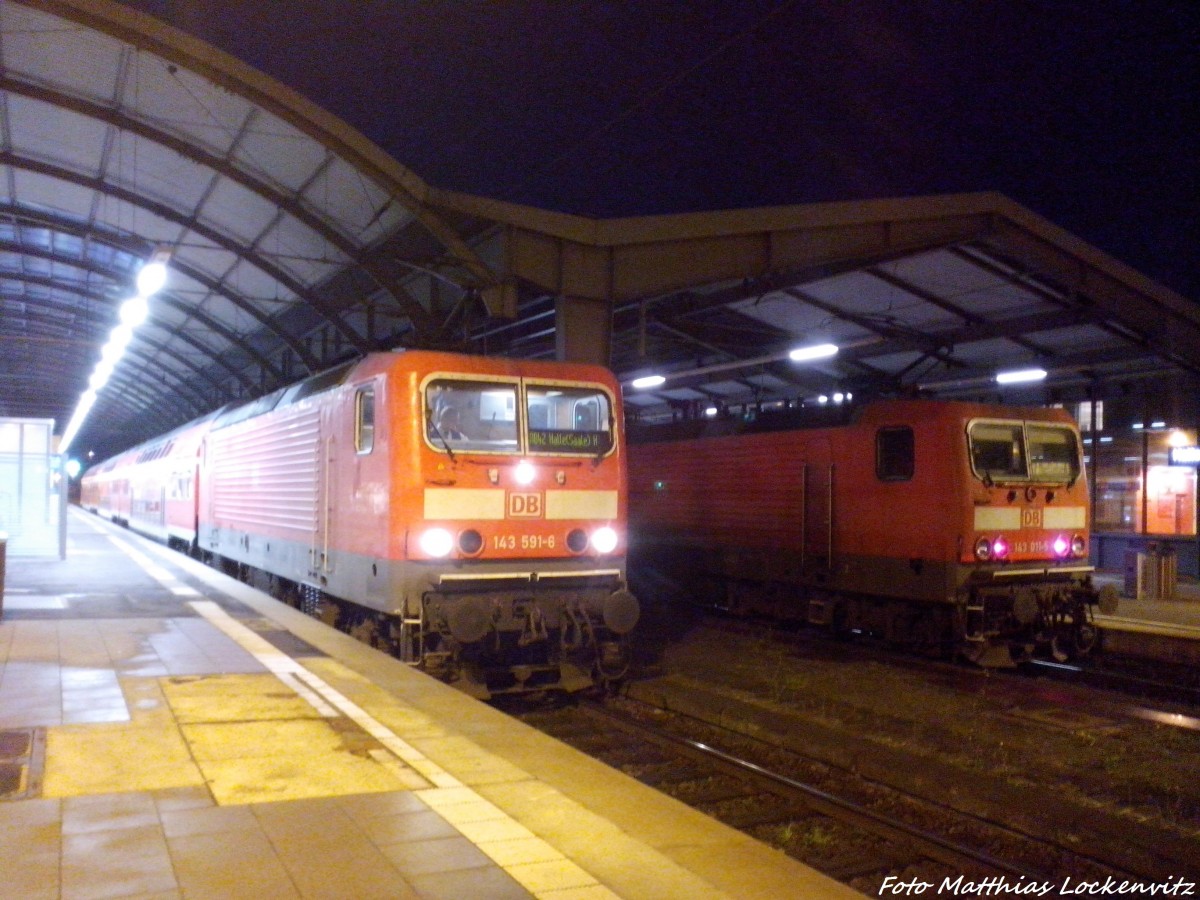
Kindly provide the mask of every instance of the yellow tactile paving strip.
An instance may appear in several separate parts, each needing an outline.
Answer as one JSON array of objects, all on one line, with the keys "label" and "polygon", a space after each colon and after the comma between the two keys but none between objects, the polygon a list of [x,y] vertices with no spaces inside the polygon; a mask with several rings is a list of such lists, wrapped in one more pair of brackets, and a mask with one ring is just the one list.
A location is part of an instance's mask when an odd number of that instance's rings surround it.
[{"label": "yellow tactile paving strip", "polygon": [[[198,612],[274,671],[284,671],[294,676],[330,706],[344,714],[400,761],[427,780],[413,792],[535,896],[551,896],[559,900],[600,900],[617,896],[581,867],[449,773],[391,730],[383,721],[395,718],[410,726],[423,726],[431,738],[440,731],[433,723],[334,660],[310,659],[303,665],[275,649],[259,635],[229,616],[215,603],[200,601],[191,603]],[[378,712],[376,716],[321,676],[321,670],[345,685]],[[511,777],[508,764],[493,757],[498,777]],[[465,741],[460,755],[481,754]]]},{"label": "yellow tactile paving strip", "polygon": [[204,784],[204,777],[194,762],[189,747],[168,712],[166,716],[139,714],[129,723],[74,725],[47,728],[47,749],[42,792],[44,797],[71,797],[84,795],[134,791],[147,791]]}]

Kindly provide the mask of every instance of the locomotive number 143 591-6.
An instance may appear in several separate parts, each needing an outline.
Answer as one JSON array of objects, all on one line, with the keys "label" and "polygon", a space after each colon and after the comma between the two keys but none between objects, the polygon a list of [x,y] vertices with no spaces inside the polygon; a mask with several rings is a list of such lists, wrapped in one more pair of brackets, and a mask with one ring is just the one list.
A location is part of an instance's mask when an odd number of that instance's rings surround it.
[{"label": "locomotive number 143 591-6", "polygon": [[494,550],[552,550],[556,549],[556,535],[528,534],[498,534],[492,536],[491,542]]}]

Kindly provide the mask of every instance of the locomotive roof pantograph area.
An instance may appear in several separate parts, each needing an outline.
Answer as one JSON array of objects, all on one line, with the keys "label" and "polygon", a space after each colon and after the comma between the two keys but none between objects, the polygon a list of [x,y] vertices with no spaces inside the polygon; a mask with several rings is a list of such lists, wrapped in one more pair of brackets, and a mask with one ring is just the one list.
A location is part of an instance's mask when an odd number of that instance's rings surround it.
[{"label": "locomotive roof pantograph area", "polygon": [[[102,458],[231,402],[257,397],[374,349],[422,348],[607,363],[627,385],[627,408],[645,419],[691,410],[886,394],[912,394],[1042,403],[1119,395],[1166,406],[1155,418],[1189,416],[1200,366],[1200,314],[1196,306],[1000,194],[980,193],[599,220],[438,190],[324,109],[213,47],[109,0],[0,0],[0,416],[69,419],[147,259],[168,258],[170,274],[71,448]],[[997,386],[997,371],[1044,370],[1034,385]],[[838,347],[836,355],[795,363],[791,350],[822,343]],[[632,389],[632,380],[653,373],[665,379],[651,390]]]}]

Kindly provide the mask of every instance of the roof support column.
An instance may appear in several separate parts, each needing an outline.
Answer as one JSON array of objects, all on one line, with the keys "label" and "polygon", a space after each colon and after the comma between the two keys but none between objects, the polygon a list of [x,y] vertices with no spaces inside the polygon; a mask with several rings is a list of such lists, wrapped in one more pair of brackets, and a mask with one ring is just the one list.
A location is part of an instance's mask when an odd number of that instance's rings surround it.
[{"label": "roof support column", "polygon": [[564,296],[560,296],[555,299],[556,359],[560,361],[599,364],[607,367],[610,363],[612,324],[612,305],[606,300]]}]

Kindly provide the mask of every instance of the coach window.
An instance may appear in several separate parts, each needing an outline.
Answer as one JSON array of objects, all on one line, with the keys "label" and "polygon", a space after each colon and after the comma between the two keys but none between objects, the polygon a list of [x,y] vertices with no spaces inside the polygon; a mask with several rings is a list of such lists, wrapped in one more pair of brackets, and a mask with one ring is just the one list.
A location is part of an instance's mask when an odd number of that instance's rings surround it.
[{"label": "coach window", "polygon": [[877,431],[876,452],[876,461],[877,477],[883,481],[909,481],[914,475],[914,439],[912,429],[908,427],[881,428]]},{"label": "coach window", "polygon": [[374,390],[371,386],[357,389],[355,396],[355,446],[358,454],[363,455],[371,453],[373,448],[375,423],[375,413]]}]

